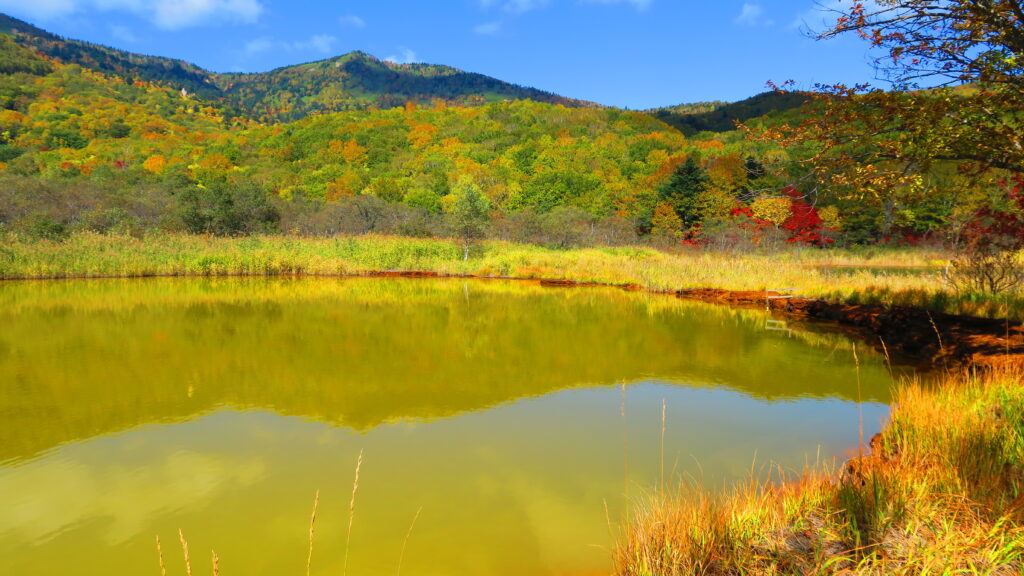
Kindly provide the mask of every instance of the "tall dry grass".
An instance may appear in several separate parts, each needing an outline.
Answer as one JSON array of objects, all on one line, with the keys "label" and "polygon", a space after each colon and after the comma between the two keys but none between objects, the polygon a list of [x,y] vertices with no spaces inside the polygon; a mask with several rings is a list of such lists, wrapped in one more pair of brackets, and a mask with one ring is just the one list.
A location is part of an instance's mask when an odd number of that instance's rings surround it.
[{"label": "tall dry grass", "polygon": [[396,572],[396,576],[400,576],[406,549],[416,523],[422,511],[422,505],[417,511],[412,520],[409,528],[404,539],[399,557],[398,566]]},{"label": "tall dry grass", "polygon": [[309,542],[306,569],[306,576],[310,576],[312,555],[313,555],[314,541],[314,532],[319,503],[319,488],[315,495],[313,510],[311,516],[308,536]]},{"label": "tall dry grass", "polygon": [[840,573],[854,575],[968,574],[1015,575],[1024,571],[1024,374],[1019,368],[990,373],[949,376],[938,384],[910,383],[898,389],[891,423],[873,443],[873,453],[834,470],[813,470],[785,482],[751,481],[728,491],[712,492],[687,483],[670,496],[651,495],[642,501],[622,534],[614,556],[617,576],[735,575],[819,575]]},{"label": "tall dry grass", "polygon": [[192,571],[188,543],[181,529],[179,529],[179,538],[183,553],[186,571],[186,576],[192,576]]},{"label": "tall dry grass", "polygon": [[345,547],[343,576],[347,575],[351,537],[353,526],[356,501],[359,485],[359,478],[363,460],[363,451],[360,450],[356,465],[352,491],[349,509],[349,519]]},{"label": "tall dry grass", "polygon": [[167,572],[164,559],[160,539],[158,534],[156,537],[156,548],[158,553],[159,565],[161,573],[161,576],[167,576]]},{"label": "tall dry grass", "polygon": [[561,250],[495,241],[481,243],[468,261],[463,261],[460,247],[452,240],[377,236],[310,238],[287,236],[260,236],[225,238],[167,234],[139,238],[79,233],[63,241],[28,240],[12,235],[0,237],[0,279],[176,275],[351,275],[384,270],[421,270],[453,275],[464,274],[495,277],[564,279],[615,284],[634,284],[657,291],[691,288],[718,288],[741,290],[795,288],[798,295],[842,302],[918,306],[939,311],[994,317],[1024,318],[1024,298],[1019,294],[1008,297],[955,293],[942,281],[940,268],[952,255],[920,249],[887,249],[873,248],[853,250],[791,249],[768,253],[745,252],[723,253],[698,250],[669,253],[643,247],[626,247]]}]

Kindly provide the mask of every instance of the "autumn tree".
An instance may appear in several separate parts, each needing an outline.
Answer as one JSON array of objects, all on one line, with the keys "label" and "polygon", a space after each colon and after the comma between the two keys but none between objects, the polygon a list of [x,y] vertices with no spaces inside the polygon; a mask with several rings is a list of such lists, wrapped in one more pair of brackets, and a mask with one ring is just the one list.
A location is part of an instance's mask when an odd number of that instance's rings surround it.
[{"label": "autumn tree", "polygon": [[144,169],[154,174],[162,174],[167,165],[167,161],[165,157],[161,155],[152,155],[145,160],[143,164]]},{"label": "autumn tree", "polygon": [[849,1],[841,2],[835,27],[820,34],[823,39],[851,33],[870,41],[873,46],[883,50],[884,55],[875,59],[876,65],[883,78],[892,82],[897,89],[917,88],[921,80],[935,80],[941,85],[955,85],[978,82],[990,90],[999,86],[1016,87],[1019,92],[1024,85],[1021,73],[1024,68],[1024,9],[1018,0],[876,0],[875,2]]},{"label": "autumn tree", "polygon": [[887,190],[904,191],[925,186],[920,177],[938,162],[954,162],[964,174],[989,175],[994,171],[1024,172],[1024,13],[1018,0],[880,0],[873,2],[840,2],[834,27],[817,35],[821,39],[854,34],[866,40],[881,53],[874,61],[881,79],[891,82],[894,90],[885,91],[864,86],[824,86],[812,106],[816,114],[795,130],[771,135],[791,145],[814,143],[819,149],[808,160],[818,178],[859,195],[885,195]]},{"label": "autumn tree", "polygon": [[678,243],[683,234],[682,225],[682,221],[672,205],[668,202],[661,202],[655,208],[652,220],[652,229],[651,234],[656,238],[661,238],[668,239],[674,243]]},{"label": "autumn tree", "polygon": [[755,218],[762,221],[769,222],[777,227],[782,225],[790,215],[790,209],[791,201],[788,197],[770,196],[761,196],[754,200],[750,205],[751,215]]},{"label": "autumn tree", "polygon": [[[900,204],[915,206],[940,192],[932,176],[949,166],[975,185],[992,188],[1010,175],[1024,174],[1024,9],[1018,0],[876,0],[872,2],[849,1],[838,4],[835,26],[817,35],[822,39],[854,34],[865,40],[879,53],[875,63],[879,78],[892,83],[893,90],[885,91],[864,86],[823,87],[812,106],[814,113],[798,127],[766,132],[768,139],[779,140],[792,147],[812,150],[806,161],[811,173],[841,198],[860,204],[875,202],[882,208],[882,233],[893,227]],[[1008,266],[1013,255],[1006,250],[994,255],[998,242],[975,242],[981,249],[968,252],[963,258],[1003,258]]]}]

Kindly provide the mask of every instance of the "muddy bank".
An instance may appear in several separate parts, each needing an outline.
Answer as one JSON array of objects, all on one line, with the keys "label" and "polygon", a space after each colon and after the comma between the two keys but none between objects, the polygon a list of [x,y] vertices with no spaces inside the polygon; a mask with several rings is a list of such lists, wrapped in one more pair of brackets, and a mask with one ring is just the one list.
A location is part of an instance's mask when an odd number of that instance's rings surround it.
[{"label": "muddy bank", "polygon": [[981,366],[995,366],[1024,362],[1024,329],[1020,322],[937,313],[917,308],[901,306],[859,305],[832,303],[820,300],[791,297],[781,293],[757,291],[734,291],[715,289],[678,290],[675,296],[686,299],[722,303],[737,306],[766,308],[777,314],[791,318],[830,322],[859,333],[881,351],[926,365],[951,368],[956,365]]}]

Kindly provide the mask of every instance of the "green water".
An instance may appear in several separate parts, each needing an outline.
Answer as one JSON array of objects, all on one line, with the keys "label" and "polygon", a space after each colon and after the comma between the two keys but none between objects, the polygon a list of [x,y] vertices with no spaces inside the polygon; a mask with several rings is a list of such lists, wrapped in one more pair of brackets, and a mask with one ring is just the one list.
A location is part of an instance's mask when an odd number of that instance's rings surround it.
[{"label": "green water", "polygon": [[[499,576],[608,573],[611,538],[605,510],[615,525],[628,513],[628,502],[661,481],[661,406],[666,408],[664,475],[720,486],[774,462],[789,469],[850,454],[862,416],[866,436],[880,429],[892,381],[882,359],[861,345],[859,378],[849,341],[833,334],[768,330],[764,314],[609,289],[553,290],[529,283],[358,279],[162,279],[158,280],[0,283],[0,574],[160,575],[155,539],[159,535],[169,575],[184,575],[178,529],[188,538],[194,574],[211,574],[211,551],[217,551],[223,576],[305,575],[314,493],[321,491],[311,573],[360,576],[396,573],[405,546],[401,574]],[[345,567],[353,477],[360,450],[364,453]]]}]

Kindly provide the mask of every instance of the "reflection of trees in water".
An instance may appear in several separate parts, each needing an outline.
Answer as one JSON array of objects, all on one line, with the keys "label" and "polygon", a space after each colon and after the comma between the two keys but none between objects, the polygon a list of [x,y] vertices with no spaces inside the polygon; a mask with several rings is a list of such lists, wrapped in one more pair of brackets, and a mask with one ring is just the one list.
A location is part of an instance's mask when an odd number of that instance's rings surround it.
[{"label": "reflection of trees in water", "polygon": [[[392,420],[441,418],[569,388],[656,379],[692,386],[726,387],[766,401],[799,398],[859,398],[849,341],[835,334],[796,332],[791,336],[765,331],[765,313],[608,289],[557,290],[519,282],[473,282],[440,280],[220,279],[42,283],[7,285],[0,293],[0,319],[5,327],[0,342],[0,412],[8,416],[0,430],[0,458],[25,457],[60,444],[151,423],[183,420],[222,406],[261,408],[364,430]],[[881,359],[872,357],[862,364],[862,400],[886,402],[891,382]]]}]

